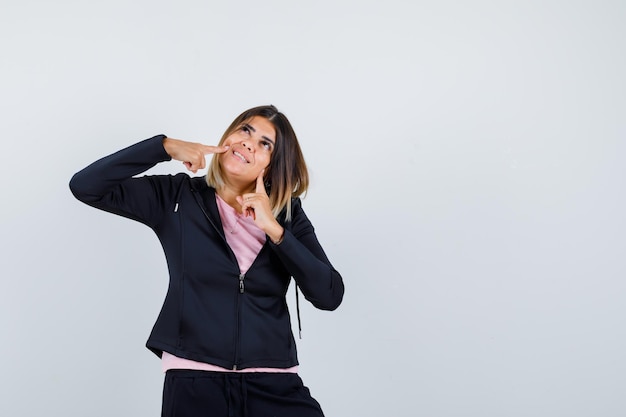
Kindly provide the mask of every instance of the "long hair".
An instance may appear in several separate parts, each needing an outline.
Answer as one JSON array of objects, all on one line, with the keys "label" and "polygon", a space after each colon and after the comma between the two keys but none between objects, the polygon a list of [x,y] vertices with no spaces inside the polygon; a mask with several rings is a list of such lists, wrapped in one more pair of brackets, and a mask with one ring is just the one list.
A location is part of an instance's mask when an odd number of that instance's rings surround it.
[{"label": "long hair", "polygon": [[[287,222],[291,220],[291,199],[298,197],[307,191],[309,183],[309,176],[305,161],[295,133],[288,119],[272,105],[253,107],[245,111],[238,116],[225,131],[219,143],[221,146],[225,139],[255,116],[263,117],[273,124],[276,132],[276,144],[271,156],[270,162],[264,173],[264,181],[269,197],[270,205],[275,218],[285,209]],[[224,186],[223,171],[219,155],[214,156],[210,163],[206,178],[208,184],[217,189]]]}]

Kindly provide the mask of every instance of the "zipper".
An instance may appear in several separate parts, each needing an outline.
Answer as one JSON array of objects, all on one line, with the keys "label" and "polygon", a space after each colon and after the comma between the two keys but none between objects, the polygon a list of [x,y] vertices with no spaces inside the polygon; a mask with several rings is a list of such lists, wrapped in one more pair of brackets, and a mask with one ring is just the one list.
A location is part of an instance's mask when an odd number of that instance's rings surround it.
[{"label": "zipper", "polygon": [[[197,203],[199,206],[205,217],[218,233],[230,251],[237,267],[239,269],[238,263],[236,262],[236,258],[225,237],[222,232],[216,225],[208,214],[206,210],[199,194],[193,187],[191,190]],[[237,362],[239,354],[239,341],[240,319],[240,304],[241,300],[239,295],[237,298],[237,302],[235,318],[235,324],[236,328],[235,333],[235,354],[233,360],[233,370],[238,370]],[[245,290],[244,280],[246,274],[240,273],[238,277],[239,283],[239,294],[243,294]],[[179,207],[175,207],[176,210]]]},{"label": "zipper", "polygon": [[233,369],[235,372],[238,368],[237,363],[239,357],[240,349],[240,326],[241,296],[244,292],[244,284],[245,274],[241,273],[239,275],[239,294],[237,295],[236,310],[235,319],[236,317],[235,326],[235,349],[233,361]]}]

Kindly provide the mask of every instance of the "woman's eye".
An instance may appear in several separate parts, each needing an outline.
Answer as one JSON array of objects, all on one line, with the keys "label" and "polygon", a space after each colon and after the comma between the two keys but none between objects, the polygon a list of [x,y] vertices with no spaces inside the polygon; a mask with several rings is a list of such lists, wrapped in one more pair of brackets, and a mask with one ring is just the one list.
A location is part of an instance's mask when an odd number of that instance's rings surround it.
[{"label": "woman's eye", "polygon": [[262,141],[261,143],[263,147],[267,150],[271,150],[271,143],[267,141]]},{"label": "woman's eye", "polygon": [[248,126],[244,126],[240,129],[244,132],[248,134],[250,133],[250,130]]}]

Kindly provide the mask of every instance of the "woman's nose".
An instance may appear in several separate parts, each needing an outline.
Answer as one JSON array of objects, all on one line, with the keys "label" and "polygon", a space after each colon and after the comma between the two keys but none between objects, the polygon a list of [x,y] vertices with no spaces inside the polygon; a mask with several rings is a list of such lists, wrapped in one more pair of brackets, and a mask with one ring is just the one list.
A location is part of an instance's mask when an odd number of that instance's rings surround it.
[{"label": "woman's nose", "polygon": [[242,146],[246,148],[247,149],[252,152],[253,151],[253,147],[251,146],[250,142],[248,142],[244,141],[243,143],[242,141]]}]

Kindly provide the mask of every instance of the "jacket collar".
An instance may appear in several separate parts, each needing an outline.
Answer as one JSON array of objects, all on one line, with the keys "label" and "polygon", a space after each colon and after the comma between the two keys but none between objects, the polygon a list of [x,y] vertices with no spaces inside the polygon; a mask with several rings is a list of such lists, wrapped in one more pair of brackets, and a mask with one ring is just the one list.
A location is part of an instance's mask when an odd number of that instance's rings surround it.
[{"label": "jacket collar", "polygon": [[[223,226],[221,220],[218,209],[215,195],[216,191],[215,189],[207,184],[205,177],[193,177],[191,180],[191,189],[199,194],[203,204],[203,208],[209,219],[213,224],[222,236],[224,236]],[[283,209],[278,216],[277,220],[281,226],[291,229],[291,222],[286,222],[286,209]],[[295,202],[292,199],[292,204]]]},{"label": "jacket collar", "polygon": [[224,237],[224,231],[216,202],[215,189],[206,183],[205,177],[195,177],[191,179],[191,189],[199,195],[200,199],[199,203],[202,202],[202,208],[210,221],[220,234]]}]

